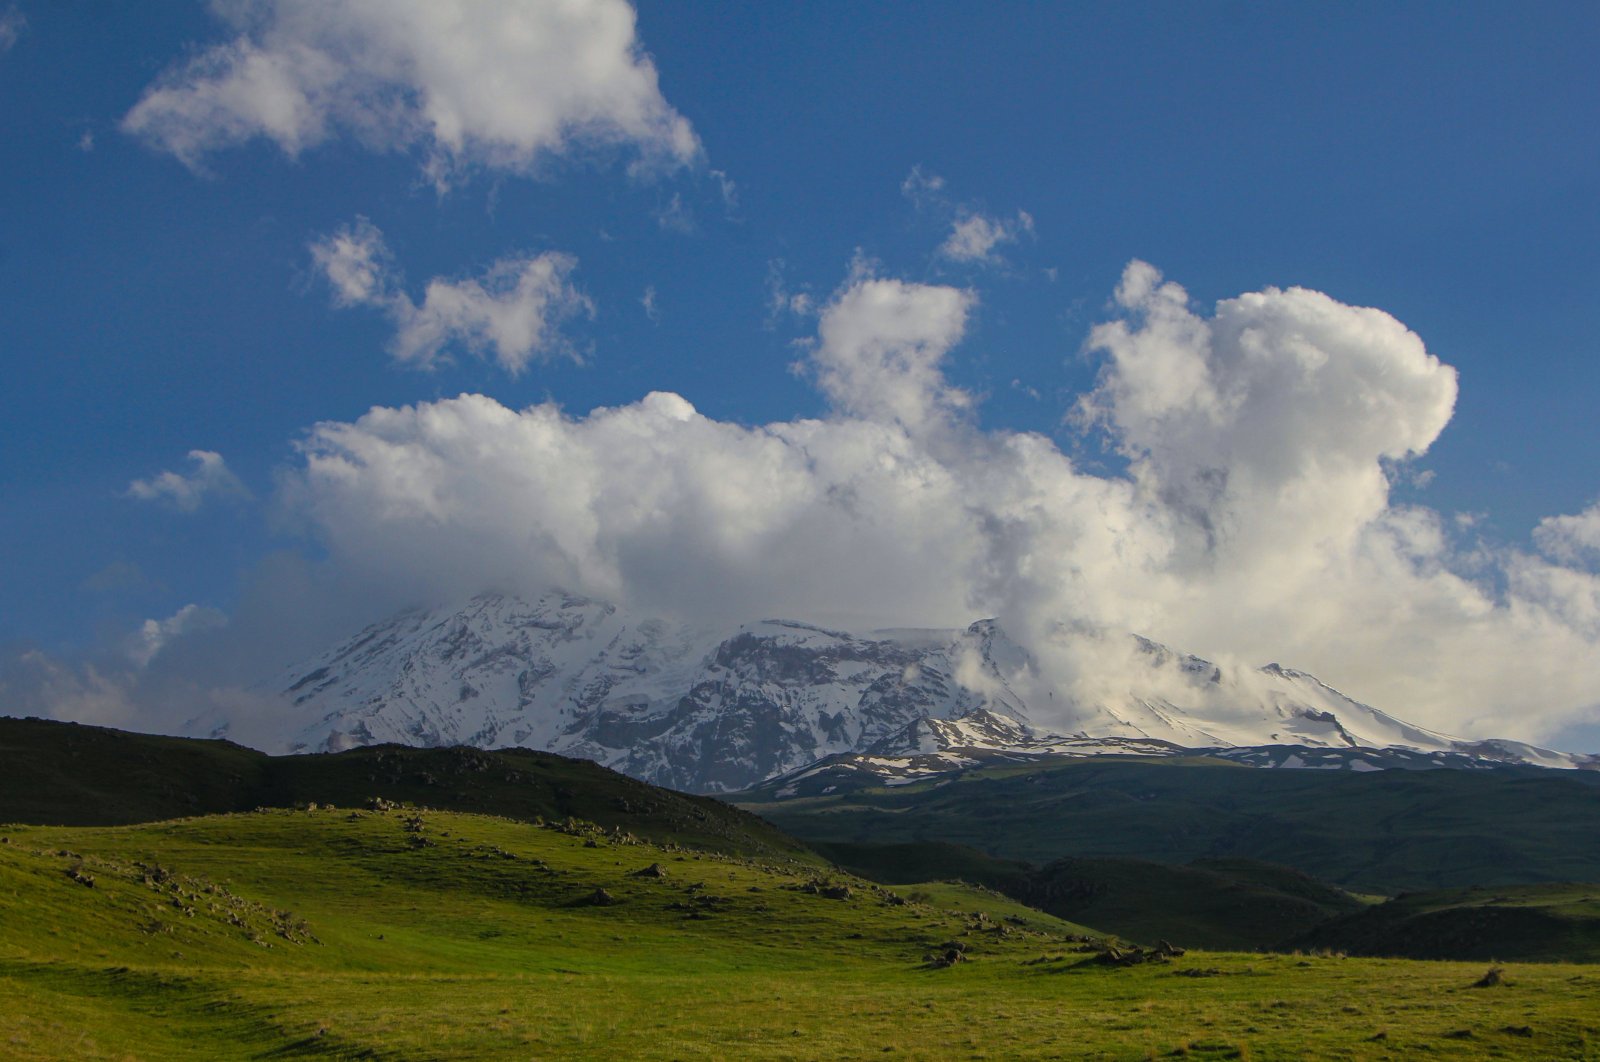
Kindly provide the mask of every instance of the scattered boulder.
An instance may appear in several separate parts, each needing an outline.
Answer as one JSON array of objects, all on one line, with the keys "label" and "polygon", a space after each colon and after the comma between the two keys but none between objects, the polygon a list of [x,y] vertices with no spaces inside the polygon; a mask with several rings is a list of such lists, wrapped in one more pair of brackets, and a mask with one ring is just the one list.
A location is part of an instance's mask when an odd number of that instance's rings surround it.
[{"label": "scattered boulder", "polygon": [[1138,948],[1125,949],[1114,946],[1110,946],[1094,955],[1090,961],[1100,965],[1107,965],[1120,967],[1135,965],[1145,961],[1145,954],[1143,950]]},{"label": "scattered boulder", "polygon": [[666,877],[667,873],[663,867],[658,863],[653,863],[648,866],[632,873],[630,876],[638,878],[648,878],[661,879]]},{"label": "scattered boulder", "polygon": [[1167,963],[1171,958],[1185,954],[1184,950],[1176,948],[1162,940],[1155,948],[1147,949],[1135,946],[1110,945],[1098,950],[1085,962],[1116,967],[1124,967],[1149,963]]},{"label": "scattered boulder", "polygon": [[1503,976],[1503,969],[1497,966],[1491,968],[1477,981],[1473,983],[1472,987],[1479,988],[1487,988],[1501,986],[1506,983]]},{"label": "scattered boulder", "polygon": [[603,887],[598,887],[582,900],[582,906],[611,906],[620,902],[616,897]]},{"label": "scattered boulder", "polygon": [[799,884],[783,886],[790,890],[837,900],[847,900],[852,898],[853,892],[849,884],[840,884],[813,878]]}]

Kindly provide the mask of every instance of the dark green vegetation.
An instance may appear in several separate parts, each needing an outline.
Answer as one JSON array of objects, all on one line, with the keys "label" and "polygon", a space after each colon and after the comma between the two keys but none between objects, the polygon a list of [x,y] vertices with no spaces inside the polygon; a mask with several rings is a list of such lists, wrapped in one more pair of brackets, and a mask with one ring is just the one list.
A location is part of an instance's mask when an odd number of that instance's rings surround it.
[{"label": "dark green vegetation", "polygon": [[[1191,946],[1243,949],[1321,947],[1368,955],[1428,958],[1597,961],[1600,906],[1571,899],[1600,894],[1600,885],[1525,885],[1600,878],[1600,774],[1550,771],[1397,771],[1363,774],[1263,770],[1193,761],[1098,761],[984,768],[912,785],[859,789],[836,795],[776,801],[768,788],[740,796],[744,807],[761,812],[838,863],[875,880],[895,883],[945,876],[984,884],[1051,913],[1140,941],[1165,938]],[[1420,889],[1392,902],[1370,907],[1363,901]]]},{"label": "dark green vegetation", "polygon": [[1236,949],[1279,948],[1331,918],[1362,909],[1363,904],[1351,896],[1286,869],[1248,863],[1170,866],[1135,860],[1103,859],[1065,859],[1049,864],[1032,876],[1024,896],[1031,905],[1139,940],[1169,939],[1189,946]]},{"label": "dark green vegetation", "polygon": [[1298,942],[1306,948],[1333,948],[1356,955],[1497,960],[1504,957],[1523,960],[1600,963],[1600,885],[1546,884],[1451,890],[1403,895],[1385,903],[1318,926]]},{"label": "dark green vegetation", "polygon": [[362,748],[336,754],[274,757],[227,742],[153,736],[52,721],[0,718],[0,821],[72,825],[132,824],[184,816],[320,803],[357,807],[373,797],[450,810],[489,813],[516,819],[577,817],[644,837],[731,852],[812,858],[808,851],[758,817],[713,799],[687,795],[641,783],[587,761],[527,750],[421,749],[393,745]]},{"label": "dark green vegetation", "polygon": [[[0,1055],[9,1058],[821,1058],[1402,1058],[1429,1050],[1451,1058],[1600,1058],[1600,970],[1562,965],[1505,966],[1495,987],[1477,988],[1486,966],[1313,956],[1198,953],[1124,968],[1099,962],[1085,931],[988,892],[943,883],[890,890],[779,857],[740,857],[644,843],[615,830],[569,821],[541,825],[485,816],[403,809],[378,812],[274,810],[123,827],[0,827]],[[927,960],[958,949],[967,959],[945,966]]]},{"label": "dark green vegetation", "polygon": [[1064,856],[1107,856],[1185,865],[1197,860],[1243,859],[1289,867],[1352,891],[1382,894],[1473,885],[1600,880],[1600,773],[1544,770],[1331,772],[1275,770],[1185,762],[1087,760],[981,769],[925,782],[818,797],[777,800],[771,786],[737,796],[739,803],[808,842],[848,843],[950,842],[1002,859],[1044,864]]},{"label": "dark green vegetation", "polygon": [[1323,922],[1365,908],[1360,898],[1286,868],[1240,860],[1216,860],[1181,866],[1113,857],[1060,859],[1041,868],[1019,861],[998,859],[964,846],[930,842],[883,845],[816,843],[815,848],[838,865],[873,880],[897,885],[949,877],[993,888],[1038,909],[1137,941],[1169,940],[1187,946],[1230,949],[1287,948]]}]

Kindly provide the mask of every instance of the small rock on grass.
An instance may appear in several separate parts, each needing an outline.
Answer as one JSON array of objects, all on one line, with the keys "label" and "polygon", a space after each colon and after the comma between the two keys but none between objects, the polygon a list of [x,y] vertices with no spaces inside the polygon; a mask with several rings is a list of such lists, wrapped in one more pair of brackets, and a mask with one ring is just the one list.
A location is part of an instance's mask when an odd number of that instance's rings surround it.
[{"label": "small rock on grass", "polygon": [[1501,967],[1496,966],[1491,968],[1471,987],[1482,988],[1496,987],[1506,984]]}]

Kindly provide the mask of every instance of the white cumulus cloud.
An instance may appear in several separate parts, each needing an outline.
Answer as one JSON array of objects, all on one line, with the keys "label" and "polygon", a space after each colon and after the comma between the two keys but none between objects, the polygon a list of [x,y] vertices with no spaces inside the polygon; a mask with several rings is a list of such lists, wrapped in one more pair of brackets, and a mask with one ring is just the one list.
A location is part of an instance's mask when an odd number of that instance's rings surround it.
[{"label": "white cumulus cloud", "polygon": [[422,369],[434,368],[454,346],[495,361],[510,374],[520,374],[533,359],[576,353],[559,328],[573,316],[593,316],[594,304],[569,281],[577,259],[559,252],[509,256],[495,261],[480,277],[455,279],[436,277],[427,282],[420,305],[399,287],[401,279],[379,229],[364,218],[312,243],[312,262],[331,287],[336,305],[373,307],[382,310],[396,326],[389,350],[398,363]]},{"label": "white cumulus cloud", "polygon": [[210,153],[264,136],[291,157],[341,134],[379,151],[421,151],[429,174],[441,188],[472,166],[513,173],[532,172],[544,156],[597,147],[632,147],[644,165],[678,165],[694,161],[701,148],[691,126],[661,95],[656,69],[637,39],[635,11],[625,0],[350,0],[220,0],[212,7],[236,35],[163,74],[123,119],[123,128],[197,169]]},{"label": "white cumulus cloud", "polygon": [[1034,225],[1031,215],[1020,211],[1014,220],[1007,220],[979,213],[964,213],[953,222],[950,233],[938,249],[939,255],[954,261],[968,263],[992,262],[997,258],[995,250],[1000,245],[1015,242],[1020,235],[1033,233]]},{"label": "white cumulus cloud", "polygon": [[152,478],[133,480],[125,491],[130,498],[146,501],[164,501],[187,513],[196,512],[208,496],[248,498],[251,493],[227,466],[221,455],[213,451],[193,450],[187,455],[195,467],[187,474],[165,470]]},{"label": "white cumulus cloud", "polygon": [[1542,551],[1556,560],[1571,563],[1600,559],[1600,501],[1578,514],[1547,517],[1533,531],[1535,542]]},{"label": "white cumulus cloud", "polygon": [[1135,631],[1234,667],[1277,660],[1306,669],[1401,716],[1451,732],[1539,737],[1578,717],[1600,698],[1600,580],[1591,570],[1511,550],[1458,556],[1437,512],[1391,502],[1386,471],[1427,450],[1451,417],[1457,376],[1392,316],[1301,289],[1265,289],[1201,309],[1151,267],[1133,262],[1118,289],[1119,315],[1090,336],[1103,372],[1075,416],[1125,457],[1125,472],[1091,474],[1042,434],[982,429],[972,402],[943,372],[979,304],[970,291],[885,278],[859,266],[822,307],[804,366],[831,403],[828,416],[748,426],[711,419],[673,393],[573,417],[551,403],[513,410],[481,394],[374,411],[355,421],[318,424],[301,444],[302,463],[284,479],[282,502],[326,549],[341,578],[397,600],[449,599],[488,588],[535,591],[553,584],[636,607],[723,621],[778,615],[858,627],[961,624],[991,614],[1038,652],[1045,682],[1082,703],[1117,694],[1148,669],[1114,651],[1114,632]]},{"label": "white cumulus cloud", "polygon": [[947,220],[950,225],[949,232],[935,253],[940,257],[961,264],[1002,264],[1003,260],[997,250],[1000,246],[1017,242],[1022,236],[1033,236],[1035,225],[1033,217],[1025,211],[1019,211],[1010,219],[987,213],[970,204],[956,201],[947,191],[947,183],[943,177],[925,170],[919,165],[914,167],[901,185],[901,192],[916,208]]},{"label": "white cumulus cloud", "polygon": [[822,311],[818,341],[813,345],[811,364],[821,388],[839,411],[915,428],[943,410],[964,408],[971,402],[968,395],[946,384],[940,365],[965,332],[967,317],[976,300],[971,293],[948,287],[913,284],[861,274]]}]

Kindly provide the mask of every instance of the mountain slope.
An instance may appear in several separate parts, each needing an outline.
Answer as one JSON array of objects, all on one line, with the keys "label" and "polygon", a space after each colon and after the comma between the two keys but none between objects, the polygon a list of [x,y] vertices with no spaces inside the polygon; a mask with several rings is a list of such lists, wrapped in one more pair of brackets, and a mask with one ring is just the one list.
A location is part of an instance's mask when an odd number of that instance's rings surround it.
[{"label": "mountain slope", "polygon": [[[1580,759],[1510,742],[1465,743],[1400,721],[1289,668],[1226,669],[1136,638],[1134,690],[1089,704],[1055,696],[1033,656],[990,619],[961,630],[891,630],[856,634],[772,619],[717,632],[632,614],[608,604],[553,591],[530,601],[484,594],[461,606],[409,612],[369,628],[311,661],[287,669],[273,687],[286,702],[282,749],[330,751],[371,744],[526,746],[587,758],[656,784],[702,793],[738,790],[832,757],[855,756],[867,774],[916,776],[991,759],[1111,754],[1170,755],[1196,748],[1239,749],[1275,746],[1344,751],[1352,770],[1399,765],[1354,755],[1357,750],[1392,748],[1468,762],[1581,766]],[[225,738],[233,721],[214,715],[194,720],[190,733]],[[1242,762],[1301,765],[1266,753]]]},{"label": "mountain slope", "polygon": [[[977,625],[969,631],[899,632],[897,637],[860,637],[799,623],[767,620],[716,635],[655,619],[630,617],[612,605],[551,593],[531,602],[486,594],[459,608],[413,612],[373,627],[284,676],[279,686],[292,708],[284,746],[290,750],[335,750],[374,743],[524,745],[587,758],[657,784],[694,791],[732,791],[830,754],[863,748],[924,715],[955,718],[987,703],[1021,713],[1021,700],[1007,695],[992,662],[994,635]],[[957,668],[972,660],[997,695],[978,694],[955,680]],[[224,737],[229,720],[211,717],[197,720],[191,731]]]}]

